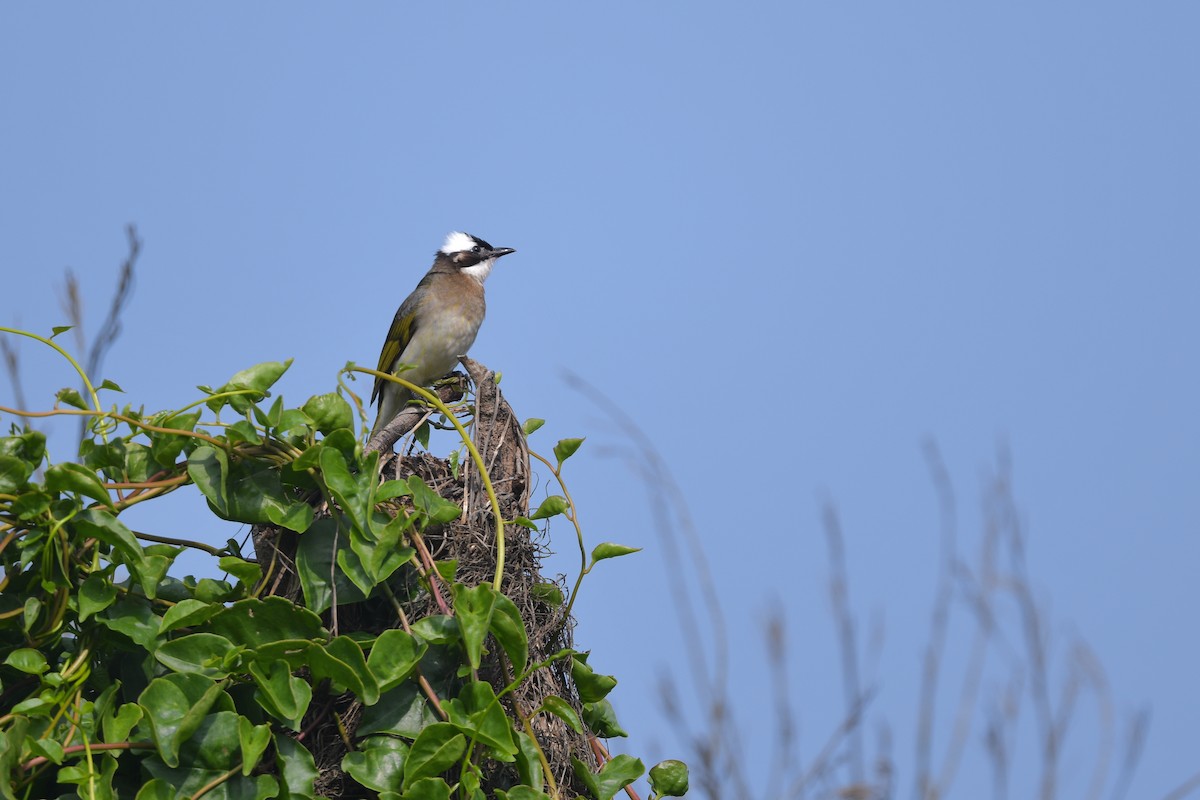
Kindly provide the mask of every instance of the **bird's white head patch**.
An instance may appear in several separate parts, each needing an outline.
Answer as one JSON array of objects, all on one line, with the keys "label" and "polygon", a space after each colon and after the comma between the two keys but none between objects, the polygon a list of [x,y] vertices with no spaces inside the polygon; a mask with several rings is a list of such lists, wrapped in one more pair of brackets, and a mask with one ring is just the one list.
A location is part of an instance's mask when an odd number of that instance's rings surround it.
[{"label": "bird's white head patch", "polygon": [[477,245],[476,239],[467,233],[455,231],[448,234],[440,250],[441,253],[448,255],[458,252],[469,251]]}]

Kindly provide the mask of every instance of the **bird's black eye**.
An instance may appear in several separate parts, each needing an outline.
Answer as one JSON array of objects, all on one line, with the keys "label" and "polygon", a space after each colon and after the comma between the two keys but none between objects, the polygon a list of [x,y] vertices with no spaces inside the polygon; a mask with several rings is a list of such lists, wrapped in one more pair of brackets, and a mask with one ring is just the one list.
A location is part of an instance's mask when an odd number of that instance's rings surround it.
[{"label": "bird's black eye", "polygon": [[481,247],[477,245],[473,247],[471,252],[476,253],[480,253],[481,251]]}]

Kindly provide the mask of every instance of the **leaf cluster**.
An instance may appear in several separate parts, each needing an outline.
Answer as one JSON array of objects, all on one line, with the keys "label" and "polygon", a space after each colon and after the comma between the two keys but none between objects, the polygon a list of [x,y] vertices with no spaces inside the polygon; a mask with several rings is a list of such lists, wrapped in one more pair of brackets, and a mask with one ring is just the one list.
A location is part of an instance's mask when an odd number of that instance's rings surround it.
[{"label": "leaf cluster", "polygon": [[[555,784],[530,720],[552,714],[578,733],[624,736],[607,699],[616,679],[592,671],[585,656],[568,649],[531,663],[525,622],[514,602],[490,584],[470,586],[450,581],[451,613],[425,617],[372,635],[341,632],[333,625],[338,607],[371,599],[391,599],[420,573],[426,590],[437,577],[422,569],[412,540],[421,530],[455,520],[462,512],[418,479],[380,480],[377,453],[366,453],[354,422],[357,398],[344,387],[291,408],[268,393],[289,364],[272,362],[244,370],[185,409],[148,415],[130,406],[103,411],[66,389],[55,412],[91,417],[78,460],[52,463],[42,433],[14,424],[0,445],[0,799],[35,797],[294,799],[318,797],[319,771],[311,725],[316,697],[351,695],[363,713],[343,734],[349,750],[339,767],[368,791],[388,800],[478,799],[527,800],[571,795]],[[189,482],[197,486],[218,518],[293,532],[303,606],[265,592],[279,564],[258,562],[231,540],[223,547],[131,530],[121,518],[128,508],[163,496]],[[583,706],[582,719],[564,697],[550,696],[537,709],[523,710],[511,695],[531,676],[555,663],[568,663]],[[640,760],[618,755],[596,771],[578,761],[577,780],[596,800],[607,800],[643,773]],[[176,577],[174,562],[189,547],[207,553],[224,578]],[[657,797],[686,792],[686,767],[665,761],[649,775]],[[479,677],[480,666],[493,650],[502,654],[512,681],[498,686]],[[505,763],[514,777],[506,789],[490,787],[482,763]],[[575,511],[561,498],[519,523]],[[617,545],[600,545],[591,563],[632,551]],[[583,440],[566,440],[557,447],[558,469]]]}]

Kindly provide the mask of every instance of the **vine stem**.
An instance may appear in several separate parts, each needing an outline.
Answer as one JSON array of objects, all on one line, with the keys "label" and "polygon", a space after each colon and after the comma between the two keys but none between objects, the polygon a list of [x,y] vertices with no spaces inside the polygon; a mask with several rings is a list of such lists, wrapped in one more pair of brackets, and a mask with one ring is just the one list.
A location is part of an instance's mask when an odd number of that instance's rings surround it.
[{"label": "vine stem", "polygon": [[569,617],[584,577],[590,572],[582,530],[577,518],[576,507],[570,492],[562,478],[560,470],[547,459],[535,451],[530,450],[530,455],[542,462],[550,469],[564,494],[570,509],[570,513],[567,517],[574,526],[577,536],[581,557],[581,571],[575,582],[563,615],[564,624]]},{"label": "vine stem", "polygon": [[70,363],[82,380],[90,396],[96,413],[102,413],[98,395],[87,374],[75,359],[62,347],[50,339],[25,330],[0,326],[0,332],[28,337],[40,342],[54,349]]},{"label": "vine stem", "polygon": [[482,457],[465,428],[445,403],[432,392],[395,375],[372,369],[350,365],[345,371],[358,372],[394,382],[420,396],[440,412],[454,425],[467,448],[479,472],[489,499],[496,525],[497,563],[492,587],[499,593],[501,589],[505,556],[504,522],[494,488]]}]

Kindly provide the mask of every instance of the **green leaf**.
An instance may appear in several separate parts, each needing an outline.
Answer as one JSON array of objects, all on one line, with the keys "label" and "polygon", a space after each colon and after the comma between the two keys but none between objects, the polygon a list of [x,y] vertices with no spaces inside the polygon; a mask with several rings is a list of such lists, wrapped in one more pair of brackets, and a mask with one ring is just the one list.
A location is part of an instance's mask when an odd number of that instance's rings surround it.
[{"label": "green leaf", "polygon": [[179,752],[182,745],[198,728],[212,706],[223,692],[222,686],[202,676],[194,674],[170,674],[151,681],[138,700],[151,729],[155,745],[162,760],[170,767],[179,766]]},{"label": "green leaf", "polygon": [[554,448],[554,452],[559,466],[577,451],[584,441],[584,438],[567,438],[559,441]]},{"label": "green leaf", "polygon": [[135,703],[124,703],[113,716],[105,715],[102,721],[102,729],[105,741],[112,742],[118,742],[126,740],[136,724],[143,719],[144,713],[141,707]]},{"label": "green leaf", "polygon": [[71,330],[74,326],[53,326],[50,338],[52,339],[56,337],[61,334]]},{"label": "green leaf", "polygon": [[226,672],[219,667],[229,652],[234,649],[233,644],[227,639],[219,635],[208,633],[195,633],[169,641],[159,646],[152,655],[162,664],[175,672],[200,674],[211,678],[225,677]]},{"label": "green leaf", "polygon": [[561,607],[565,599],[562,589],[557,583],[546,582],[533,585],[530,590],[533,597],[554,608]]},{"label": "green leaf", "polygon": [[615,794],[641,776],[646,769],[640,760],[621,753],[602,766],[599,773],[592,773],[587,765],[575,758],[571,759],[576,777],[586,785],[595,800],[611,800]]},{"label": "green leaf", "polygon": [[271,596],[264,599],[247,599],[236,602],[213,617],[209,625],[211,632],[223,636],[236,645],[254,648],[283,639],[323,640],[329,636],[318,615],[283,598]]},{"label": "green leaf", "polygon": [[255,586],[262,579],[262,569],[258,564],[249,562],[234,556],[220,557],[218,564],[220,570],[231,575],[243,584],[249,587]]},{"label": "green leaf", "polygon": [[319,460],[322,476],[326,485],[334,496],[340,508],[350,519],[356,529],[366,535],[370,528],[370,519],[374,509],[372,501],[373,492],[374,471],[352,474],[345,456],[336,448],[324,447],[321,451]]},{"label": "green leaf", "polygon": [[502,709],[490,684],[485,681],[473,681],[464,686],[457,699],[441,701],[449,716],[449,722],[470,738],[490,748],[492,756],[503,762],[512,762],[518,750],[513,738],[512,723]]},{"label": "green leaf", "polygon": [[540,428],[545,424],[545,420],[540,418],[529,418],[522,424],[522,428],[526,436],[530,435]]},{"label": "green leaf", "polygon": [[370,736],[360,741],[359,750],[346,754],[341,763],[342,769],[362,785],[378,792],[389,791],[399,793],[403,787],[403,775],[411,757],[409,746],[401,740],[387,736]]},{"label": "green leaf", "polygon": [[490,631],[504,650],[516,673],[520,674],[524,671],[528,660],[528,639],[520,611],[512,600],[501,593],[495,596],[495,604],[490,623]]},{"label": "green leaf", "polygon": [[558,495],[552,495],[543,500],[542,502],[534,513],[530,515],[530,520],[536,520],[549,518],[566,512],[570,506],[566,498]]},{"label": "green leaf", "polygon": [[428,421],[423,421],[413,432],[414,439],[420,444],[422,448],[428,450],[431,427]]},{"label": "green leaf", "polygon": [[430,777],[417,780],[400,795],[400,800],[449,800],[451,793],[451,787],[441,778]]},{"label": "green leaf", "polygon": [[237,579],[248,587],[253,587],[263,580],[263,568],[244,559],[240,559],[234,555],[224,555],[217,562],[217,566]]},{"label": "green leaf", "polygon": [[414,681],[406,681],[382,695],[380,701],[372,706],[365,708],[356,732],[360,736],[381,733],[393,734],[415,739],[424,728],[441,720],[430,706],[421,690]]},{"label": "green leaf", "polygon": [[7,455],[0,455],[0,493],[11,494],[16,493],[25,483],[34,470],[34,466],[19,458]]},{"label": "green leaf", "polygon": [[470,666],[477,671],[481,662],[483,643],[488,633],[497,592],[488,584],[481,584],[469,589],[460,584],[453,584],[453,604]]},{"label": "green leaf", "polygon": [[253,405],[256,400],[265,396],[267,391],[284,373],[290,366],[293,360],[289,359],[285,362],[265,362],[238,372],[217,390],[217,394],[226,392],[247,389],[253,391],[248,395],[236,395],[232,397],[209,400],[206,405],[215,412],[227,403],[240,414],[245,414]]},{"label": "green leaf", "polygon": [[317,430],[323,434],[327,434],[336,429],[342,428],[349,429],[353,427],[353,410],[349,403],[338,393],[328,393],[311,397],[301,408],[312,421]]},{"label": "green leaf", "polygon": [[98,574],[92,574],[80,586],[78,597],[79,613],[81,622],[85,621],[91,616],[109,607],[117,597],[117,589],[109,577]]},{"label": "green leaf", "polygon": [[538,526],[525,516],[518,516],[512,520],[512,523],[532,531],[538,531]]},{"label": "green leaf", "polygon": [[633,553],[640,552],[641,548],[636,548],[607,542],[597,545],[592,552],[592,563]]},{"label": "green leaf", "polygon": [[176,414],[157,421],[157,426],[179,432],[177,433],[167,433],[157,432],[153,434],[150,448],[152,457],[157,464],[164,467],[172,467],[186,447],[198,440],[185,434],[192,432],[200,417],[200,411],[195,412]]},{"label": "green leaf", "polygon": [[47,468],[45,475],[45,485],[52,492],[64,493],[70,492],[91,498],[110,508],[112,507],[111,498],[96,473],[81,464],[65,462]]},{"label": "green leaf", "polygon": [[[277,660],[264,667],[258,662],[251,662],[249,669],[257,688],[254,700],[274,718],[287,722],[293,730],[300,730],[301,724],[312,698],[312,690],[310,685],[302,679],[292,675],[290,666],[285,661]],[[280,742],[286,737],[279,737]]]},{"label": "green leaf", "polygon": [[13,651],[8,655],[3,663],[13,667],[22,672],[34,675],[40,675],[48,670],[49,666],[45,657],[40,651],[29,648],[22,648]]},{"label": "green leaf", "polygon": [[544,774],[539,754],[538,746],[532,738],[525,733],[518,731],[516,735],[518,750],[516,757],[516,764],[519,778],[522,783],[529,787],[539,788],[544,786]]},{"label": "green leaf", "polygon": [[534,713],[539,713],[543,711],[553,714],[565,722],[571,730],[578,734],[583,734],[583,725],[578,715],[564,699],[556,696],[548,696],[543,701],[541,705]]},{"label": "green leaf", "polygon": [[408,480],[408,485],[411,492],[415,509],[420,512],[433,524],[443,524],[451,522],[459,518],[462,514],[462,508],[457,504],[444,499],[424,483],[418,475],[411,475]]},{"label": "green leaf", "polygon": [[445,615],[432,615],[421,618],[411,625],[413,634],[423,641],[432,644],[450,644],[461,640],[461,636],[457,620],[453,617]]},{"label": "green leaf", "polygon": [[602,700],[617,684],[615,677],[595,673],[592,669],[579,654],[572,658],[571,669],[572,679],[576,685],[581,702],[586,703],[593,703]]},{"label": "green leaf", "polygon": [[379,689],[372,674],[368,669],[365,657],[361,648],[355,641],[347,636],[337,636],[323,647],[313,647],[309,654],[309,664],[314,681],[328,677],[339,691],[352,691],[367,705],[372,705],[379,700]]},{"label": "green leaf", "polygon": [[670,759],[662,761],[650,769],[649,776],[649,782],[653,791],[660,796],[667,797],[681,797],[685,795],[689,787],[688,766],[683,762],[678,760]]},{"label": "green leaf", "polygon": [[108,379],[103,379],[98,389],[103,390],[110,390],[124,393],[124,391],[118,384]]},{"label": "green leaf", "polygon": [[280,794],[277,800],[313,800],[315,783],[318,773],[313,756],[310,751],[297,741],[287,736],[275,736],[276,766],[280,783]]},{"label": "green leaf", "polygon": [[122,598],[95,618],[103,625],[128,637],[135,643],[148,650],[153,650],[160,626],[161,620],[151,609],[148,603],[139,599],[129,598]]},{"label": "green leaf", "polygon": [[56,400],[61,403],[83,410],[88,410],[89,407],[80,394],[76,389],[67,387],[59,390],[56,394]]},{"label": "green leaf", "polygon": [[178,628],[198,625],[225,609],[219,604],[202,602],[191,597],[180,601],[167,610],[163,617],[160,627],[160,633],[165,633]]},{"label": "green leaf", "polygon": [[408,787],[421,778],[434,777],[453,766],[462,756],[466,748],[466,738],[450,723],[437,723],[428,726],[422,731],[413,744],[404,763],[403,787]]},{"label": "green leaf", "polygon": [[496,796],[501,800],[551,800],[550,796],[540,791],[533,789],[526,785],[519,785],[513,787],[506,793],[496,789]]},{"label": "green leaf", "polygon": [[381,692],[386,692],[406,680],[416,667],[427,650],[427,645],[419,642],[405,631],[398,629],[392,629],[379,634],[371,648],[367,663],[379,686]]},{"label": "green leaf", "polygon": [[[339,604],[353,603],[365,599],[365,595],[342,569],[334,568],[339,553],[351,551],[345,535],[339,535],[336,519],[326,518],[317,521],[298,540],[296,561],[297,571],[304,596],[304,606],[317,613],[322,613],[331,607],[335,590]],[[350,552],[351,556],[357,561],[357,556]]]},{"label": "green leaf", "polygon": [[389,480],[380,484],[375,490],[374,503],[381,503],[398,497],[411,495],[411,492],[406,481],[398,480]]},{"label": "green leaf", "polygon": [[266,724],[254,725],[249,719],[239,716],[238,721],[238,733],[242,762],[242,774],[248,777],[258,764],[262,756],[272,739],[270,726]]},{"label": "green leaf", "polygon": [[614,709],[608,699],[583,704],[583,718],[591,731],[602,738],[628,737],[628,733],[619,725]]},{"label": "green leaf", "polygon": [[263,440],[258,431],[251,422],[245,419],[241,419],[226,428],[226,436],[230,443],[235,443],[243,442],[256,445],[261,444]]}]

